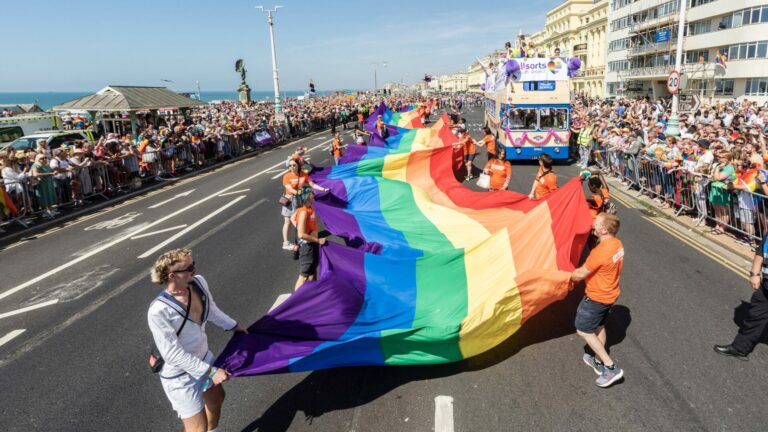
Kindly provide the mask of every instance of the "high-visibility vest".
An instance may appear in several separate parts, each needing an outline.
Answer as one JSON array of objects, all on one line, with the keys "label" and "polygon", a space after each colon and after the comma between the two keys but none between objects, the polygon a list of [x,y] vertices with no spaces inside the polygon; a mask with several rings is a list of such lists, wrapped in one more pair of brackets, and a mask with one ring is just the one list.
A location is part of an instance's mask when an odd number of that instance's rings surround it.
[{"label": "high-visibility vest", "polygon": [[592,128],[588,128],[584,127],[581,131],[578,137],[578,145],[581,146],[589,147],[591,145],[592,137]]}]

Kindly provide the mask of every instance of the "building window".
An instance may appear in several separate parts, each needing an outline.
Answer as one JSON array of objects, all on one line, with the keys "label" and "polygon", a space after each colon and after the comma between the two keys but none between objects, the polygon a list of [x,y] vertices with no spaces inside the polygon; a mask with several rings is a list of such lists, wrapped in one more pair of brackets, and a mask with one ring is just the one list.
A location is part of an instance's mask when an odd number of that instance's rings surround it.
[{"label": "building window", "polygon": [[745,95],[756,96],[761,96],[768,95],[768,78],[751,78],[746,80]]},{"label": "building window", "polygon": [[722,96],[732,96],[734,92],[734,80],[716,80],[715,95]]},{"label": "building window", "polygon": [[768,5],[759,6],[740,10],[734,12],[730,15],[723,17],[723,18],[719,25],[719,29],[729,29],[751,24],[755,24],[768,22]]},{"label": "building window", "polygon": [[712,2],[716,0],[690,0],[690,6],[691,8],[707,4]]},{"label": "building window", "polygon": [[709,58],[709,54],[707,50],[697,50],[695,51],[689,51],[685,52],[684,63],[689,64],[699,63],[702,59],[704,62],[707,62]]},{"label": "building window", "polygon": [[719,50],[723,53],[728,53],[728,60],[740,60],[760,58],[766,58],[768,45],[768,41],[760,41],[756,42],[751,42],[728,46],[727,51],[724,47]]}]

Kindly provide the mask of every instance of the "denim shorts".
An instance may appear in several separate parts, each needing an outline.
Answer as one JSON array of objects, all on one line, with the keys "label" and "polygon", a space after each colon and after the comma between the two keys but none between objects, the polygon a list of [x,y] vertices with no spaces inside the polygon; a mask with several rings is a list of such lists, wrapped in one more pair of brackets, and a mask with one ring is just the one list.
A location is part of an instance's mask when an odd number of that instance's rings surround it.
[{"label": "denim shorts", "polygon": [[586,296],[584,296],[577,309],[575,324],[576,329],[585,333],[595,333],[600,326],[604,326],[609,312],[613,304],[605,304],[593,301]]}]

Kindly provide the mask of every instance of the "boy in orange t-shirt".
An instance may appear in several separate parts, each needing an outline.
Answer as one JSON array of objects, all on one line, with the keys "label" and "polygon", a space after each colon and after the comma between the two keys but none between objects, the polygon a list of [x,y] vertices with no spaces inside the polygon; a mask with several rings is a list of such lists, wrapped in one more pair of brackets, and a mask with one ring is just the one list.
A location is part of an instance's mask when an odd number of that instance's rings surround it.
[{"label": "boy in orange t-shirt", "polygon": [[540,199],[548,195],[557,190],[557,177],[552,168],[553,161],[552,157],[547,154],[542,154],[539,158],[539,163],[540,167],[532,187],[529,197],[531,199]]},{"label": "boy in orange t-shirt", "polygon": [[619,285],[624,258],[624,250],[622,242],[614,236],[619,232],[620,222],[617,216],[605,213],[599,213],[594,222],[594,231],[601,242],[590,253],[585,263],[570,274],[573,282],[586,281],[585,295],[578,307],[575,322],[577,333],[583,339],[595,354],[585,353],[583,359],[599,376],[595,384],[601,387],[608,387],[623,377],[623,371],[611,358],[605,349],[606,333],[604,326],[609,312],[621,293]]}]

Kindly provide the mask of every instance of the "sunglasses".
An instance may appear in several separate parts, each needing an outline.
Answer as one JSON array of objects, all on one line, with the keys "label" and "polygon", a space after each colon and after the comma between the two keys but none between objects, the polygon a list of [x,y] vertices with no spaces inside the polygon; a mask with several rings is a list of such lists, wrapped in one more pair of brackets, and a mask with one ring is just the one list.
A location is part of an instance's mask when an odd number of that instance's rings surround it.
[{"label": "sunglasses", "polygon": [[289,164],[288,166],[292,168],[294,167],[298,167],[298,165],[296,164]]},{"label": "sunglasses", "polygon": [[193,261],[187,268],[170,271],[173,273],[182,273],[191,272],[189,273],[195,272],[195,262]]}]

